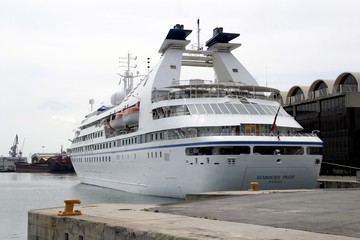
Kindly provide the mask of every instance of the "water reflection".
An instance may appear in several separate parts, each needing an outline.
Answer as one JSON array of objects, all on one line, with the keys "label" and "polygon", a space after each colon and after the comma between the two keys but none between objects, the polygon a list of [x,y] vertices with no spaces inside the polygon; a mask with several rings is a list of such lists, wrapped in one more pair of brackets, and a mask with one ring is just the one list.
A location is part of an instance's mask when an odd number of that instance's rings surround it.
[{"label": "water reflection", "polygon": [[29,210],[64,206],[64,199],[74,198],[81,199],[81,205],[97,203],[133,203],[159,204],[183,201],[178,199],[164,198],[134,194],[93,186],[82,184],[80,182],[75,174],[61,174],[39,173],[0,173],[0,198],[2,202],[2,206],[0,209],[0,240],[17,239],[27,239],[27,213]]}]

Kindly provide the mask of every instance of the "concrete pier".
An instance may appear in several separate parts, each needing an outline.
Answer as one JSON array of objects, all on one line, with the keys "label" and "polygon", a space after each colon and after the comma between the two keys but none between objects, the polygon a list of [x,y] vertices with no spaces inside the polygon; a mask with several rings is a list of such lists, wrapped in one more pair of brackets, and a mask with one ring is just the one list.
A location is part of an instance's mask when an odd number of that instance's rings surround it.
[{"label": "concrete pier", "polygon": [[82,215],[74,216],[57,216],[58,212],[64,210],[64,207],[29,211],[28,222],[28,239],[32,240],[53,239],[65,240],[130,239],[237,239],[254,239],[273,240],[292,239],[299,240],[306,239],[347,240],[360,238],[360,210],[357,205],[360,198],[360,190],[347,190],[280,191],[276,192],[263,191],[247,194],[231,192],[231,197],[218,196],[207,200],[195,201],[187,201],[183,203],[156,206],[150,205],[109,204],[76,205],[75,208],[82,212]]},{"label": "concrete pier", "polygon": [[360,188],[360,173],[359,176],[320,176],[318,180],[319,183],[321,184],[322,188]]}]

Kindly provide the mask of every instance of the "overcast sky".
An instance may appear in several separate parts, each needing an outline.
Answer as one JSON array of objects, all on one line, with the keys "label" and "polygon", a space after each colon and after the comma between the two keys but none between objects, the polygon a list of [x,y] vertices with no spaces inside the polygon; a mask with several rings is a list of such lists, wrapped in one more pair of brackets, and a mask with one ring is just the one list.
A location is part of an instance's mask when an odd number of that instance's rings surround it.
[{"label": "overcast sky", "polygon": [[90,110],[89,99],[94,99],[96,107],[109,102],[110,95],[118,89],[119,57],[124,57],[129,51],[138,57],[137,62],[140,70],[146,69],[146,58],[150,57],[151,61],[150,65],[154,66],[159,58],[158,50],[169,29],[178,23],[183,24],[194,32],[187,38],[196,42],[196,22],[199,17],[201,24],[201,41],[204,42],[212,36],[212,28],[223,27],[225,32],[241,33],[235,41],[243,44],[233,52],[260,84],[286,91],[293,85],[310,85],[315,79],[334,79],[343,72],[350,71],[359,72],[360,34],[360,0],[223,0],[219,1],[205,0],[183,0],[179,1],[159,0],[146,1],[94,0],[2,0],[0,4],[0,42],[1,120],[0,155],[7,156],[16,134],[19,134],[19,146],[27,157],[36,152],[59,152],[62,145],[66,148],[70,146],[68,139],[73,139],[74,130],[83,118]]}]

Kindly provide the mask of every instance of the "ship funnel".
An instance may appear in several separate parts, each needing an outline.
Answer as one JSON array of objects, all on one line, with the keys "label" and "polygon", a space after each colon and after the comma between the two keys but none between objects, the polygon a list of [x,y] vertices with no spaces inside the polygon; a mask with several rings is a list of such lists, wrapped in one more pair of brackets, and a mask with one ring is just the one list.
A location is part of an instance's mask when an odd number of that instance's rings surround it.
[{"label": "ship funnel", "polygon": [[184,29],[184,25],[177,24],[172,28],[177,29]]},{"label": "ship funnel", "polygon": [[217,36],[216,35],[223,32],[223,28],[222,27],[218,27],[214,29],[213,30],[213,36]]},{"label": "ship funnel", "polygon": [[166,39],[179,40],[186,40],[186,37],[193,31],[184,29],[184,25],[176,24],[173,28],[169,30],[168,35],[167,34]]},{"label": "ship funnel", "polygon": [[213,30],[213,37],[206,42],[206,46],[209,48],[214,45],[218,43],[223,43],[227,44],[232,40],[239,36],[241,34],[233,33],[224,33],[222,27],[218,27]]}]

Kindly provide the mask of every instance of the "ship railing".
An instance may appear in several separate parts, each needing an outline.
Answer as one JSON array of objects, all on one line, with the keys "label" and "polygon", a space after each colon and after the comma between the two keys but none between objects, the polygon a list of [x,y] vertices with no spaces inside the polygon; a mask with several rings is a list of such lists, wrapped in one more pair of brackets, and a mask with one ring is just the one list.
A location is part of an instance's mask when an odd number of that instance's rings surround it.
[{"label": "ship railing", "polygon": [[181,130],[174,130],[174,132],[172,133],[168,132],[167,137],[168,140],[182,139],[200,137],[221,136],[264,136],[285,137],[315,137],[318,135],[315,133],[278,133],[272,133],[274,132],[266,133],[242,133],[222,132],[198,132],[194,134],[194,133],[185,132]]},{"label": "ship railing", "polygon": [[281,102],[280,95],[275,92],[257,91],[244,90],[240,87],[231,87],[227,86],[215,87],[218,85],[205,86],[207,85],[193,85],[195,86],[180,87],[179,85],[179,89],[173,88],[157,89],[153,90],[152,95],[152,103],[160,101],[189,98],[221,98],[225,97],[238,98],[250,98],[271,100]]},{"label": "ship railing", "polygon": [[239,94],[235,95],[227,93],[223,92],[225,93],[217,94],[191,94],[193,95],[183,93],[174,95],[170,94],[166,95],[153,95],[152,99],[152,103],[169,100],[183,99],[196,98],[220,98],[227,97],[235,99],[247,98],[258,99],[268,100],[277,101],[279,102],[280,100],[276,98],[262,95],[243,94]]}]

